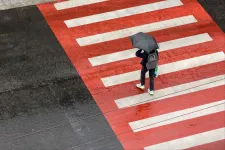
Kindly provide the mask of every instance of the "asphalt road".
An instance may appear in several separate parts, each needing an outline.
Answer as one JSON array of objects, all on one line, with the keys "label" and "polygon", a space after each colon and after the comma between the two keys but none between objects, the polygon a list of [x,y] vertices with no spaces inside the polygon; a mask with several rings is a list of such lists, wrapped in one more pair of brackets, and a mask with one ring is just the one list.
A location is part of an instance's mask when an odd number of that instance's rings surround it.
[{"label": "asphalt road", "polygon": [[[0,150],[7,150],[16,149],[20,150],[30,149],[44,149],[48,150],[65,149],[82,145],[91,141],[97,140],[102,144],[84,145],[86,147],[94,147],[97,149],[113,148],[111,149],[121,149],[121,146],[115,137],[110,127],[84,84],[80,78],[76,70],[70,62],[63,49],[60,45],[49,27],[36,6],[28,6],[30,7],[19,8],[0,12],[0,44],[0,122]],[[111,139],[101,140],[109,136]]]},{"label": "asphalt road", "polygon": [[13,8],[23,7],[31,5],[39,4],[41,3],[50,2],[54,0],[0,0],[0,10],[12,9]]},{"label": "asphalt road", "polygon": [[225,1],[223,0],[198,0],[198,1],[202,6],[208,13],[212,18],[219,26],[225,33]]}]

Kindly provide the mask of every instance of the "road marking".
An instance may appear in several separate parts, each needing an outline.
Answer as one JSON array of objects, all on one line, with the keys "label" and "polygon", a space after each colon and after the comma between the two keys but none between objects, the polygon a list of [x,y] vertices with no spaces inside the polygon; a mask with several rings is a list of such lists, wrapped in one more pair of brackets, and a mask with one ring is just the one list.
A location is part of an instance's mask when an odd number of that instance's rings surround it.
[{"label": "road marking", "polygon": [[123,38],[128,37],[135,34],[139,32],[151,32],[164,29],[180,26],[193,23],[196,23],[197,21],[193,15],[188,15],[190,16],[185,16],[162,21],[157,22],[143,25],[133,27],[119,30],[103,33],[85,37],[79,38],[76,39],[79,45],[81,46],[85,46],[99,43],[113,40]]},{"label": "road marking", "polygon": [[115,100],[115,102],[118,108],[123,108],[135,106],[151,102],[162,100],[164,99],[191,93],[199,91],[204,90],[215,87],[223,85],[225,85],[225,74],[217,76],[210,78],[208,78],[191,82],[175,86],[162,89],[158,90],[156,90],[154,95],[152,96],[151,96],[147,93],[140,94],[123,98]]},{"label": "road marking", "polygon": [[180,150],[189,148],[197,146],[214,142],[218,141],[223,140],[225,139],[225,128],[220,128],[218,129],[209,131],[193,135],[182,138],[177,139],[162,143],[150,146],[144,148],[144,150],[167,150],[171,149],[176,150]]},{"label": "road marking", "polygon": [[168,0],[166,1],[157,2],[153,3],[139,6],[123,9],[118,10],[104,13],[88,16],[83,17],[79,18],[72,19],[64,21],[68,28],[80,26],[98,22],[100,22],[113,19],[125,17],[148,12],[155,11],[163,9],[172,7],[184,5],[183,4],[180,0]]},{"label": "road marking", "polygon": [[133,132],[138,132],[143,131],[149,129],[158,127],[174,123],[199,117],[215,113],[220,112],[225,110],[225,100],[221,100],[219,101],[195,107],[177,111],[153,117],[147,118],[129,123],[130,127],[132,128]]},{"label": "road marking", "polygon": [[[216,52],[218,53],[207,54],[209,55],[204,55],[197,57],[187,59],[170,63],[162,65],[159,66],[159,75],[161,75],[165,74],[179,71],[192,68],[201,66],[218,62],[224,61],[225,59],[225,54],[222,52]],[[112,76],[106,77],[101,79],[105,87],[113,86],[116,85],[120,84],[134,81],[139,80],[140,76],[140,70],[138,70],[136,71],[130,72]],[[149,77],[148,73],[147,75],[146,73],[146,77]]]},{"label": "road marking", "polygon": [[[200,34],[186,37],[168,41],[159,43],[159,47],[160,47],[158,51],[160,52],[174,49],[197,44],[208,42],[213,40],[212,39],[208,33],[202,33],[204,34]],[[96,66],[114,62],[127,59],[136,57],[135,54],[135,53],[137,50],[137,48],[132,48],[134,49],[123,50],[125,51],[117,52],[113,53],[99,56],[90,58],[88,58],[92,66]]]},{"label": "road marking", "polygon": [[61,10],[70,8],[77,7],[85,5],[97,3],[106,1],[108,0],[68,0],[70,1],[59,2],[54,4],[54,5],[57,10]]}]

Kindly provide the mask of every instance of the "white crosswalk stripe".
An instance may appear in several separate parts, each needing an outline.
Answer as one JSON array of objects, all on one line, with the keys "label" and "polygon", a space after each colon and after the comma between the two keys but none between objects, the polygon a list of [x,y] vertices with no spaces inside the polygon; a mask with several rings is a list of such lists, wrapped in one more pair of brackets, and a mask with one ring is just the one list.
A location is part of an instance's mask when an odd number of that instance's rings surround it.
[{"label": "white crosswalk stripe", "polygon": [[[212,41],[212,39],[208,33],[202,33],[204,34],[200,34],[182,38],[177,39],[159,43],[159,47],[158,51],[160,52],[174,49],[192,45],[199,44],[206,42]],[[135,52],[139,49],[136,48],[132,48],[134,49],[123,50],[125,51],[117,52],[113,53],[95,57],[89,58],[89,60],[92,65],[92,66],[96,66],[105,64],[113,62],[127,59],[136,57],[135,56]]]},{"label": "white crosswalk stripe", "polygon": [[[191,58],[184,60],[173,62],[167,64],[161,65],[159,65],[159,74],[161,75],[169,73],[171,73],[187,69],[196,67],[210,64],[223,61],[225,60],[225,54],[222,52],[218,52],[216,53],[210,54],[197,57]],[[102,78],[101,79],[103,83],[106,87],[110,86],[114,86],[120,84],[134,81],[139,80],[140,74],[140,70],[136,71],[135,71],[117,75],[112,76],[108,77]],[[145,77],[149,77],[147,73]]]},{"label": "white crosswalk stripe", "polygon": [[201,133],[186,137],[170,141],[162,143],[155,145],[149,146],[144,148],[144,150],[167,150],[172,149],[177,150],[181,150],[197,146],[214,142],[218,141],[223,140],[225,139],[225,128],[220,128],[218,129],[209,131]]},{"label": "white crosswalk stripe", "polygon": [[156,31],[169,28],[180,26],[193,23],[196,23],[197,21],[194,16],[190,15],[188,16],[187,16],[171,19],[157,22],[143,25],[133,27],[110,32],[98,34],[90,36],[79,38],[76,39],[79,45],[81,46],[85,46],[93,44],[114,40],[122,38],[128,37],[135,34],[139,32],[145,32],[143,33]]},{"label": "white crosswalk stripe", "polygon": [[85,5],[98,3],[101,2],[108,1],[106,0],[68,0],[70,1],[66,1],[55,3],[54,5],[57,10],[62,10],[72,8],[81,6]]},{"label": "white crosswalk stripe", "polygon": [[66,20],[65,23],[66,24],[68,28],[84,25],[94,23],[112,19],[114,19],[129,16],[143,13],[148,12],[154,11],[158,10],[172,7],[179,6],[183,4],[180,0],[165,0],[167,1],[162,1],[154,3],[138,6],[130,8],[123,9],[110,12],[103,13],[95,15],[78,18],[74,19]]},{"label": "white crosswalk stripe", "polygon": [[225,111],[225,100],[221,100],[221,101],[211,103],[187,109],[169,113],[168,114],[164,114],[162,115],[144,119],[132,122],[129,123],[130,127],[132,128],[133,132],[138,132],[149,129],[161,126],[178,122],[190,119],[195,118],[202,116],[211,114],[223,111]]},{"label": "white crosswalk stripe", "polygon": [[225,85],[225,74],[224,74],[222,75],[221,75],[213,77],[195,81],[167,88],[158,90],[155,91],[155,95],[153,96],[151,96],[147,93],[131,96],[115,100],[116,105],[117,103],[118,108],[123,108],[130,107],[146,103],[157,101],[181,95],[199,91],[223,85]]}]

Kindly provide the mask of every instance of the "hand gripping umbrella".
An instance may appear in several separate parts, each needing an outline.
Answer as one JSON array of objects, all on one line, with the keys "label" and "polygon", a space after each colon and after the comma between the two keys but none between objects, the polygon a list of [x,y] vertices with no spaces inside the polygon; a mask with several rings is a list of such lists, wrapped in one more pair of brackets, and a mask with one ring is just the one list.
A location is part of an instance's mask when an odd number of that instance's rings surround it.
[{"label": "hand gripping umbrella", "polygon": [[134,35],[130,36],[130,39],[134,48],[138,48],[143,50],[147,52],[148,53],[149,53],[154,50],[159,48],[159,47],[154,37],[151,36],[142,32],[140,32]]}]

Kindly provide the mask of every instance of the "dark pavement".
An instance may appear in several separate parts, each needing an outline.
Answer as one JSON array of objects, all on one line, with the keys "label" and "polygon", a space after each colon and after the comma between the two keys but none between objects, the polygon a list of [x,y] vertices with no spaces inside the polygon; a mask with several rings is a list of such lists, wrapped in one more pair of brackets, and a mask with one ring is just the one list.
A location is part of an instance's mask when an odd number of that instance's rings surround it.
[{"label": "dark pavement", "polygon": [[[91,149],[102,150],[118,150],[123,149],[121,145],[110,127],[81,79],[52,32],[39,11],[36,6],[28,6],[30,7],[17,8],[8,10],[0,11],[0,105],[0,150],[60,150],[64,149],[85,150]],[[209,13],[222,30],[225,32],[225,1],[221,0],[198,0]]]},{"label": "dark pavement", "polygon": [[225,32],[225,1],[223,0],[198,0],[198,1],[202,6],[208,13],[221,29]]},{"label": "dark pavement", "polygon": [[[68,58],[36,6],[20,8],[0,12],[0,40],[0,118],[0,149],[3,150],[30,150],[35,149],[48,150],[65,149],[81,145],[81,147],[73,149],[87,149],[91,148],[102,149],[121,149],[121,146],[115,136],[107,122],[84,84],[75,69],[70,62]],[[93,141],[103,139],[110,136],[110,138],[82,146],[84,144]]]}]

